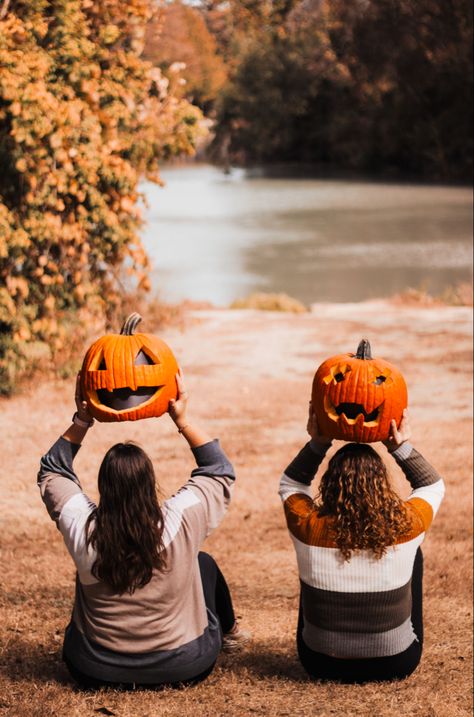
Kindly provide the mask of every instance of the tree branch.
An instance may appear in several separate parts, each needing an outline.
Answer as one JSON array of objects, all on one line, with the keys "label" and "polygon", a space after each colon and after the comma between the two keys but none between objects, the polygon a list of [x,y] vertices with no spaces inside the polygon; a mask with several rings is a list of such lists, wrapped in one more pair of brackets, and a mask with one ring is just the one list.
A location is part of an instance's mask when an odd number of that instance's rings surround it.
[{"label": "tree branch", "polygon": [[0,9],[0,20],[4,19],[8,11],[10,0],[3,0],[2,5]]}]

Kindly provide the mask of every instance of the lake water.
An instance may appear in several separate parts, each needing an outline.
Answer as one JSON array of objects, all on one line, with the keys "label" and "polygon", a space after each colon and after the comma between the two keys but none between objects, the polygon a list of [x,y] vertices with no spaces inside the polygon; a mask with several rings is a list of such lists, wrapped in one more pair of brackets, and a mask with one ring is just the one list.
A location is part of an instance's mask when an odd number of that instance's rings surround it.
[{"label": "lake water", "polygon": [[177,301],[187,298],[225,305],[254,291],[284,292],[308,304],[321,301],[349,302],[392,295],[409,287],[422,288],[436,295],[458,282],[470,280],[472,275],[472,194],[471,189],[334,180],[250,178],[244,170],[234,170],[228,175],[214,167],[203,164],[163,169],[164,189],[148,183],[143,185],[149,206],[146,212],[147,225],[143,232],[144,245],[153,262],[152,286],[165,301]]}]

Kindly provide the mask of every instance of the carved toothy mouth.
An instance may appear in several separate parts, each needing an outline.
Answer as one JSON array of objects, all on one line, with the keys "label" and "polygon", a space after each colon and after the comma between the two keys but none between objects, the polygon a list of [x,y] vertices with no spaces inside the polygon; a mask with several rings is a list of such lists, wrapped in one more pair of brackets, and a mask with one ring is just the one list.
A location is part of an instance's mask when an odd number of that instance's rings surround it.
[{"label": "carved toothy mouth", "polygon": [[324,400],[324,407],[326,412],[332,420],[337,421],[341,418],[347,422],[350,426],[362,420],[363,424],[370,427],[378,425],[378,417],[383,404],[381,404],[372,411],[368,413],[363,405],[358,403],[342,402],[335,407],[327,396]]},{"label": "carved toothy mouth", "polygon": [[121,388],[110,391],[106,389],[99,389],[96,391],[98,400],[101,404],[110,408],[116,411],[129,410],[145,403],[154,397],[163,386],[146,386],[144,387],[139,387],[135,390],[127,388]]},{"label": "carved toothy mouth", "polygon": [[377,417],[379,412],[379,408],[374,409],[371,413],[367,413],[363,405],[355,403],[339,403],[335,408],[336,413],[340,416],[340,415],[344,414],[347,419],[351,419],[355,420],[361,413],[364,417],[364,422],[369,422],[374,421]]}]

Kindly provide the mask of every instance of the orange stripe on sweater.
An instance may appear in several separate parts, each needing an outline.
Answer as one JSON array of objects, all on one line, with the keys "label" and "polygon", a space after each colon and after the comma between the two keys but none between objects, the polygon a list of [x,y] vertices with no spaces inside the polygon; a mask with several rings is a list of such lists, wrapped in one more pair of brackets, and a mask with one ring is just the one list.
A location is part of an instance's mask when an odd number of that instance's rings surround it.
[{"label": "orange stripe on sweater", "polygon": [[405,501],[405,506],[412,523],[412,527],[409,533],[401,536],[397,543],[403,543],[411,540],[427,530],[431,525],[433,518],[433,510],[431,506],[428,502],[421,498],[416,497]]},{"label": "orange stripe on sweater", "polygon": [[313,500],[309,496],[302,494],[293,494],[285,501],[284,506],[288,527],[292,535],[305,544],[322,547],[338,548],[329,532],[329,523],[327,517],[319,517],[315,510]]},{"label": "orange stripe on sweater", "polygon": [[[292,535],[305,544],[318,547],[338,548],[330,531],[331,518],[327,516],[319,517],[316,512],[313,500],[308,495],[295,493],[289,496],[284,503],[284,508],[288,527]],[[433,520],[433,510],[428,502],[420,498],[414,498],[405,502],[405,507],[411,520],[411,528],[409,532],[399,537],[393,545],[405,543],[415,538],[427,530]]]}]

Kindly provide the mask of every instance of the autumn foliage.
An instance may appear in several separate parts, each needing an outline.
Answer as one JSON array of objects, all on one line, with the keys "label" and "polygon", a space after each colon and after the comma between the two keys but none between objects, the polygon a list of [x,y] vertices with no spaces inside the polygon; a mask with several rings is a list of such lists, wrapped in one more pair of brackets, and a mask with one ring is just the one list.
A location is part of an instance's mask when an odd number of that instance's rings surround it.
[{"label": "autumn foliage", "polygon": [[94,316],[107,316],[113,311],[127,282],[139,290],[148,288],[146,256],[137,233],[141,223],[138,184],[141,175],[159,182],[158,161],[176,154],[192,152],[199,129],[200,111],[172,93],[167,80],[158,69],[142,59],[145,27],[153,14],[154,3],[150,0],[104,0],[98,4],[89,0],[3,0],[0,4],[0,270],[0,392],[9,393],[18,371],[27,367],[38,350],[54,353],[63,350],[73,327],[75,335]]},{"label": "autumn foliage", "polygon": [[203,15],[199,10],[180,1],[176,1],[164,4],[154,20],[148,23],[145,39],[145,57],[161,68],[166,75],[173,81],[176,67],[181,66],[180,84],[176,83],[178,92],[202,108],[211,110],[211,103],[216,99],[226,80],[227,71],[222,56],[218,54],[217,41],[206,25]]}]

